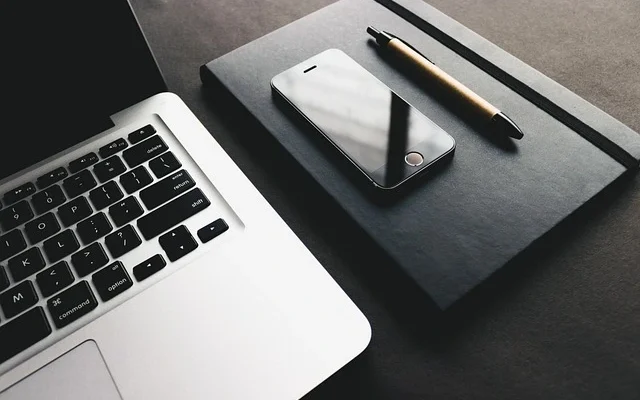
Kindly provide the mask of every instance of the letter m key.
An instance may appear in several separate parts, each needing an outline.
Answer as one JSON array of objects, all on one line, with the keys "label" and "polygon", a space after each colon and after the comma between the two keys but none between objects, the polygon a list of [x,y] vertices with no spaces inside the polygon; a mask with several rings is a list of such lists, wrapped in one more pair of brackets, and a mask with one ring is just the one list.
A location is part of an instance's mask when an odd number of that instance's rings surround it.
[{"label": "letter m key", "polygon": [[18,293],[18,294],[13,296],[13,302],[14,304],[22,300],[23,300],[24,297],[23,297],[22,293]]}]

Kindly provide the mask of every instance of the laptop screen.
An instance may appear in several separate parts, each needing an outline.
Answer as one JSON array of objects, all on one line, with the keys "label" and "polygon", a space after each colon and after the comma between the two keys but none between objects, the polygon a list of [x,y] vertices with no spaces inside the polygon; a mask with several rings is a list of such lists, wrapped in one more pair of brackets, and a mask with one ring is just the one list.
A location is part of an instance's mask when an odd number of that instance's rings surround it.
[{"label": "laptop screen", "polygon": [[126,0],[68,0],[62,1],[40,0],[2,0],[0,4],[0,180],[43,159],[47,158],[112,126],[109,116],[154,94],[166,90],[162,77]]}]

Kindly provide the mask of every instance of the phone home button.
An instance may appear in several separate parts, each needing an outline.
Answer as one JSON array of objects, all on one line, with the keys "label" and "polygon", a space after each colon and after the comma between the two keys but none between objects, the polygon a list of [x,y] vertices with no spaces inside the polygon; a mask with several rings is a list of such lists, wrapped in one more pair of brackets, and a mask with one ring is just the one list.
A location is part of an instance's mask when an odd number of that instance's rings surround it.
[{"label": "phone home button", "polygon": [[416,152],[409,152],[405,157],[405,162],[409,165],[413,167],[415,167],[419,166],[424,162],[424,158],[420,153]]}]

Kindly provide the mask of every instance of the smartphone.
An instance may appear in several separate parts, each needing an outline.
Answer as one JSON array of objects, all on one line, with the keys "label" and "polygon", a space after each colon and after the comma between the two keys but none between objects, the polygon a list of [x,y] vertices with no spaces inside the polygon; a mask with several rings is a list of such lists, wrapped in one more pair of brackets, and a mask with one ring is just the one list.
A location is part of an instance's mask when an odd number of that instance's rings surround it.
[{"label": "smartphone", "polygon": [[271,82],[272,89],[281,96],[348,159],[376,187],[382,189],[396,189],[409,180],[420,175],[455,151],[455,140],[435,123],[404,100],[345,53],[336,49],[329,49],[275,76]]}]

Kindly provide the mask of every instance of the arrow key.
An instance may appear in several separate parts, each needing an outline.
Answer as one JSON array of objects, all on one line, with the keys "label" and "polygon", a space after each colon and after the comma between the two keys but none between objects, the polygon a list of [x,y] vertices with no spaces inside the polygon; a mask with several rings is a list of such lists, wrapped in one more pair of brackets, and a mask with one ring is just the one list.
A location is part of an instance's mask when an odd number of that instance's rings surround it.
[{"label": "arrow key", "polygon": [[44,297],[48,297],[72,284],[74,280],[74,278],[66,261],[62,261],[36,275],[36,281]]},{"label": "arrow key", "polygon": [[138,282],[142,281],[146,279],[152,275],[156,273],[166,266],[166,262],[160,254],[157,254],[152,257],[141,263],[133,268],[133,274]]},{"label": "arrow key", "polygon": [[206,243],[224,232],[228,230],[229,227],[223,219],[218,219],[213,222],[209,224],[197,231],[198,236],[203,243]]},{"label": "arrow key", "polygon": [[166,254],[170,261],[176,261],[197,248],[198,244],[185,226],[182,225],[159,237],[159,242]]}]

